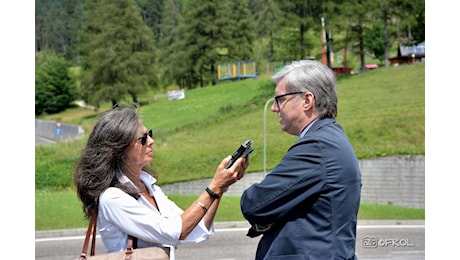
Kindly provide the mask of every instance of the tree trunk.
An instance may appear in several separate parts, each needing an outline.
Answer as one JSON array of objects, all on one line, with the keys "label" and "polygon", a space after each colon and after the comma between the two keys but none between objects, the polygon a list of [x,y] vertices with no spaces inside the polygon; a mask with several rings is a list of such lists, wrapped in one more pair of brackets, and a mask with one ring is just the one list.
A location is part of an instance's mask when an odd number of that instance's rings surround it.
[{"label": "tree trunk", "polygon": [[389,66],[389,44],[388,25],[388,14],[386,10],[383,11],[384,29],[384,66],[387,67]]},{"label": "tree trunk", "polygon": [[366,70],[365,63],[365,54],[364,47],[363,32],[362,21],[362,17],[360,14],[359,17],[358,33],[359,37],[359,50],[361,65],[361,71],[365,71]]}]

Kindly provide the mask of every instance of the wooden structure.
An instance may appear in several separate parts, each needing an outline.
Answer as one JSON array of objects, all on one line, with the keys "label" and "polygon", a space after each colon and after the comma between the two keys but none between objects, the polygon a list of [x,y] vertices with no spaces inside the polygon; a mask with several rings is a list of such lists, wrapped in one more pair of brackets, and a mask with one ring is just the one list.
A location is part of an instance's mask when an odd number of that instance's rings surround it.
[{"label": "wooden structure", "polygon": [[409,64],[417,62],[424,62],[425,58],[425,42],[422,42],[417,45],[411,46],[399,46],[398,51],[398,53],[396,57],[389,58],[390,61],[392,66],[398,66],[404,64]]}]

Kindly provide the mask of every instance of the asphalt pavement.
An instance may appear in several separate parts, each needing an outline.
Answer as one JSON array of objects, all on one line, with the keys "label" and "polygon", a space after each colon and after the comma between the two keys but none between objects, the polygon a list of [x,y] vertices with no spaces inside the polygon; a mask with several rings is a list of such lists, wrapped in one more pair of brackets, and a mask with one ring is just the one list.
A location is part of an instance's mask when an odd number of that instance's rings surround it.
[{"label": "asphalt pavement", "polygon": [[[47,230],[41,231],[35,231],[35,240],[50,238],[70,237],[81,236],[85,236],[87,228],[78,228],[76,229]],[[409,225],[425,225],[425,220],[359,220],[358,223],[359,226],[374,226],[397,225],[402,225],[400,226]],[[244,228],[248,228],[251,226],[245,221],[235,221],[231,222],[215,222],[215,229],[229,229],[236,228],[234,229]]]},{"label": "asphalt pavement", "polygon": [[[411,221],[381,220],[379,221],[358,221],[356,245],[356,254],[360,260],[374,260],[378,259],[387,260],[425,260],[425,221]],[[207,240],[200,243],[188,243],[178,246],[176,253],[176,260],[201,260],[205,259],[220,260],[253,260],[260,237],[250,238],[245,235],[249,227],[248,222],[242,222],[215,222],[216,232]],[[74,230],[37,231],[35,241],[35,260],[74,260],[80,254],[84,238],[85,229],[76,229]],[[96,255],[103,253],[104,247],[98,234],[96,245]]]},{"label": "asphalt pavement", "polygon": [[[358,224],[357,253],[360,259],[425,259],[425,220],[359,220]],[[203,251],[213,252],[219,256],[215,258],[208,258],[209,254],[205,259],[252,259],[255,251],[258,239],[247,240],[245,236],[249,224],[244,221],[239,222],[215,222],[216,234],[211,237],[210,242],[206,242],[199,245],[184,245],[182,250],[178,251],[177,259],[203,259]],[[86,228],[75,229],[55,230],[35,231],[35,259],[48,260],[67,259],[64,253],[70,251],[78,253],[86,232]],[[166,194],[200,194],[208,185],[211,179],[204,179],[193,181],[160,186]],[[245,189],[254,183],[261,181],[267,173],[260,172],[246,174],[244,178],[230,187],[226,194],[232,196],[240,196]],[[36,136],[35,145],[55,143],[54,141]],[[374,247],[369,247],[366,243],[373,239],[379,243]],[[227,248],[227,252],[222,255],[222,250],[212,250],[216,248]],[[235,246],[243,250],[234,251]],[[400,243],[409,243],[402,247]],[[99,246],[99,250],[103,250],[103,246]],[[65,249],[70,246],[75,249]],[[378,228],[386,231],[377,231]],[[56,253],[61,250],[63,253]]]}]

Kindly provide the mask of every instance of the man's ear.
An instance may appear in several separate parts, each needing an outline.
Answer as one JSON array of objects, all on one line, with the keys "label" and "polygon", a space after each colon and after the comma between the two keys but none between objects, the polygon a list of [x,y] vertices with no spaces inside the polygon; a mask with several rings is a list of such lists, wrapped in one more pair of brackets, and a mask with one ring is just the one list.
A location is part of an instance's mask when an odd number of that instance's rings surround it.
[{"label": "man's ear", "polygon": [[304,97],[304,109],[306,110],[310,110],[314,108],[315,106],[315,99],[314,95],[310,92],[306,92],[308,93],[305,93],[303,99]]}]

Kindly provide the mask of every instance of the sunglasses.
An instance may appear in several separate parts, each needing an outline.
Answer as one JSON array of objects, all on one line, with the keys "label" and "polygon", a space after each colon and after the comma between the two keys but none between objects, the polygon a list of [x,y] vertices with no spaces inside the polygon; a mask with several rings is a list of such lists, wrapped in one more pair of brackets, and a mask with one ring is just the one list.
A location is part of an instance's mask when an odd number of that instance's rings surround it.
[{"label": "sunglasses", "polygon": [[147,136],[151,136],[149,137],[153,138],[153,132],[152,130],[148,130],[147,132],[142,135],[142,136],[137,139],[138,140],[140,140],[142,145],[145,145],[147,141]]}]

